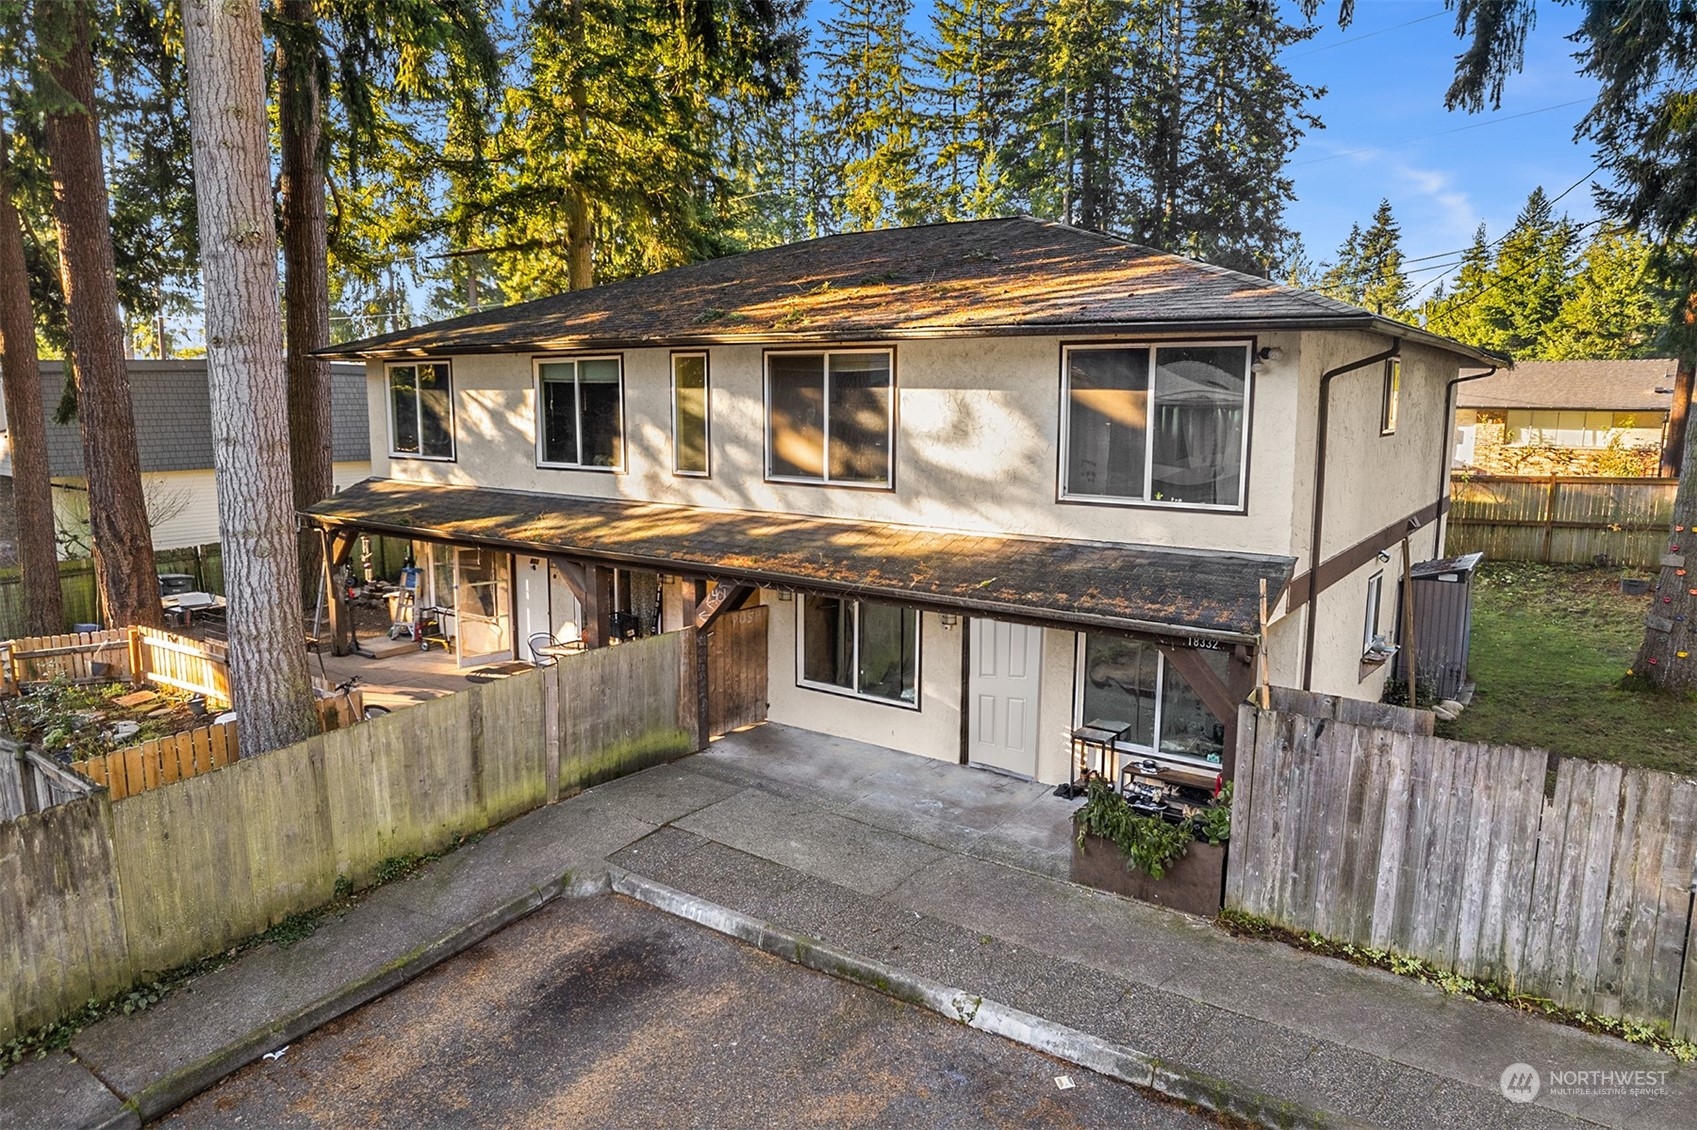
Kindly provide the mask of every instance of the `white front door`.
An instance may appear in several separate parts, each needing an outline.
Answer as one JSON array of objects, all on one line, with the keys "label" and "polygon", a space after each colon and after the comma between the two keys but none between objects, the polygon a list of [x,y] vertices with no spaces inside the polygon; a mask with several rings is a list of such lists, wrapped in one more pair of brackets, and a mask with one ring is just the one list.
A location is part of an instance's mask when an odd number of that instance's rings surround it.
[{"label": "white front door", "polygon": [[1033,778],[1037,776],[1038,707],[1042,650],[1042,629],[1029,626],[974,619],[970,627],[969,762]]},{"label": "white front door", "polygon": [[520,556],[515,558],[513,583],[516,624],[515,641],[521,659],[530,660],[534,658],[529,645],[533,636],[547,637],[537,642],[547,644],[553,641],[553,629],[550,612],[550,578],[552,572],[549,561],[543,558]]}]

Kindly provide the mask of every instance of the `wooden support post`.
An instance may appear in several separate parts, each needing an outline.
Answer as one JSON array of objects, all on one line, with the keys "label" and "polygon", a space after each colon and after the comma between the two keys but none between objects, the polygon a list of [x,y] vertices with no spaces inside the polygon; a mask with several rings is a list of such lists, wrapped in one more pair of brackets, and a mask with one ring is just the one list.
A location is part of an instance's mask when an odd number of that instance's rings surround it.
[{"label": "wooden support post", "polygon": [[1403,587],[1403,626],[1404,632],[1403,647],[1409,707],[1417,709],[1418,677],[1416,637],[1416,626],[1414,592],[1412,582],[1412,562],[1410,540],[1405,537],[1402,543],[1404,582]]},{"label": "wooden support post", "polygon": [[142,683],[145,679],[147,673],[139,626],[130,625],[127,629],[128,658],[130,670],[129,683]]},{"label": "wooden support post", "polygon": [[1258,667],[1259,699],[1260,710],[1270,710],[1270,692],[1267,647],[1268,611],[1268,587],[1266,578],[1261,578],[1259,584],[1259,634],[1256,659]]},{"label": "wooden support post", "polygon": [[[1542,545],[1541,561],[1546,564],[1551,563],[1553,558],[1553,538],[1558,507],[1559,479],[1556,475],[1552,474],[1549,479],[1543,518]],[[1405,537],[1404,541],[1405,561],[1409,542]]]},{"label": "wooden support post", "polygon": [[689,693],[693,693],[695,700],[695,749],[705,749],[711,741],[708,628],[701,625],[702,619],[711,611],[708,606],[712,595],[707,580],[683,577],[680,581],[682,623],[693,631],[692,659],[690,663],[691,685]]},{"label": "wooden support post", "polygon": [[349,557],[354,543],[353,535],[347,530],[323,531],[324,544],[322,556],[324,564],[324,579],[326,603],[330,626],[332,655],[340,657],[351,653],[353,645],[353,629],[351,611],[347,605],[346,592],[338,581],[338,573]]},{"label": "wooden support post", "polygon": [[584,590],[580,600],[583,610],[582,636],[586,649],[595,649],[607,646],[610,632],[610,617],[613,611],[613,569],[601,566],[589,566],[584,569]]}]

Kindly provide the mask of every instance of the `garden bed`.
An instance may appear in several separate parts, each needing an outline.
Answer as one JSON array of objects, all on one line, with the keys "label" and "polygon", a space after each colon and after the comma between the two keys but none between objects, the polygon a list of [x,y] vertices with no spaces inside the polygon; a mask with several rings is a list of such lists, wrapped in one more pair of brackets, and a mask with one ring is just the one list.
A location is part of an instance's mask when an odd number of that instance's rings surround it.
[{"label": "garden bed", "polygon": [[1159,880],[1130,867],[1115,844],[1101,837],[1088,834],[1075,838],[1069,877],[1072,882],[1192,914],[1211,917],[1219,913],[1223,904],[1226,846],[1201,842],[1191,842],[1183,856],[1171,865]]},{"label": "garden bed", "polygon": [[0,702],[0,728],[9,738],[49,754],[62,765],[85,760],[149,741],[170,737],[208,724],[211,718],[203,700],[189,692],[167,687],[138,688],[122,683],[77,684],[63,677],[28,688],[24,693]]}]

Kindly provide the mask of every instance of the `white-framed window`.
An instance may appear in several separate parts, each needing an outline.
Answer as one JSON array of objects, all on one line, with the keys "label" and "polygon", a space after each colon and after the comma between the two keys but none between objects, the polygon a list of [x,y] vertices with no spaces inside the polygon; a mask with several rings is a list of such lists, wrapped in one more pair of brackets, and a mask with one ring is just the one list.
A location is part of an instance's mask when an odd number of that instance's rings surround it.
[{"label": "white-framed window", "polygon": [[535,375],[537,414],[537,462],[540,467],[616,470],[623,466],[622,403],[622,363],[618,355],[535,360]]},{"label": "white-framed window", "polygon": [[451,461],[455,458],[452,383],[449,363],[445,361],[392,363],[386,366],[390,423],[390,455],[400,457]]},{"label": "white-framed window", "polygon": [[899,605],[829,596],[804,595],[798,599],[798,651],[800,655],[799,685],[918,709],[920,615],[917,610]]},{"label": "white-framed window", "polygon": [[1395,433],[1398,419],[1402,370],[1399,356],[1386,359],[1384,373],[1381,424],[1381,435],[1390,435]]},{"label": "white-framed window", "polygon": [[673,466],[675,475],[707,477],[710,471],[709,366],[707,353],[674,353],[671,358],[672,368],[672,404]]},{"label": "white-framed window", "polygon": [[1204,343],[1081,345],[1063,349],[1061,497],[1072,500],[1236,510],[1243,507],[1247,462],[1251,342],[1210,342]]},{"label": "white-framed window", "polygon": [[887,349],[766,354],[766,475],[771,480],[888,487],[893,478],[894,414],[893,352]]},{"label": "white-framed window", "polygon": [[1379,628],[1381,616],[1384,574],[1380,572],[1370,576],[1367,582],[1363,640],[1363,655],[1373,651],[1380,635]]},{"label": "white-framed window", "polygon": [[[1221,764],[1224,747],[1224,727],[1179,672],[1168,664],[1156,644],[1130,637],[1097,633],[1079,633],[1077,649],[1078,699],[1075,705],[1077,725],[1096,720],[1115,721],[1130,727],[1121,748],[1130,752],[1156,753],[1212,765]],[[1198,653],[1223,681],[1228,676],[1229,651],[1204,647]]]}]

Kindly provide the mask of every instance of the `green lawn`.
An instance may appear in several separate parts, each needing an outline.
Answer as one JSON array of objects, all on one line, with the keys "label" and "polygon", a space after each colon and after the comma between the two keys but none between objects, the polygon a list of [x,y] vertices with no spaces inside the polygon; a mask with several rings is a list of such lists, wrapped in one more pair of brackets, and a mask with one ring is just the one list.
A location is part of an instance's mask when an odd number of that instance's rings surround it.
[{"label": "green lawn", "polygon": [[1440,735],[1466,740],[1539,747],[1565,755],[1687,773],[1697,773],[1697,697],[1617,689],[1616,685],[1634,660],[1651,597],[1625,597],[1619,590],[1620,571],[1497,563],[1484,565],[1476,583],[1470,674],[1477,687],[1471,706],[1453,723],[1439,723]]}]

